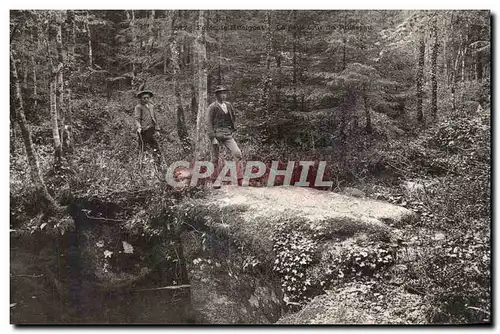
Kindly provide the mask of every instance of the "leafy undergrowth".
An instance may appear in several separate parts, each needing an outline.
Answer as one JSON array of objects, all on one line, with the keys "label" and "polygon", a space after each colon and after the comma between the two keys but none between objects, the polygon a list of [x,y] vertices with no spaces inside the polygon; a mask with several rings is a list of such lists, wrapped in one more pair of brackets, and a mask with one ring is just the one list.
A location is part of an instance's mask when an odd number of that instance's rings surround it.
[{"label": "leafy undergrowth", "polygon": [[[394,226],[390,244],[365,245],[362,241],[346,244],[338,240],[339,250],[330,254],[329,258],[315,259],[312,250],[315,246],[314,238],[298,238],[294,230],[282,235],[275,241],[279,255],[274,269],[281,275],[288,303],[295,306],[299,312],[283,318],[283,323],[466,323],[491,323],[491,312],[490,179],[490,109],[474,111],[470,114],[459,113],[445,117],[414,137],[393,139],[387,145],[376,147],[368,157],[358,159],[356,170],[386,171],[392,177],[387,180],[366,174],[354,185],[370,198],[389,202],[412,210],[419,214],[419,220],[410,225]],[[404,301],[392,297],[397,290]],[[316,282],[309,277],[318,277]]]},{"label": "leafy undergrowth", "polygon": [[[40,169],[49,192],[59,204],[65,206],[75,201],[113,203],[123,208],[119,215],[109,216],[101,212],[90,212],[91,216],[101,220],[113,219],[118,222],[133,221],[136,226],[162,214],[183,197],[204,191],[201,187],[176,189],[169,187],[164,180],[166,170],[155,168],[151,152],[147,149],[141,154],[138,148],[137,139],[130,110],[134,105],[127,107],[122,103],[95,97],[91,99],[83,99],[75,101],[75,108],[80,112],[73,117],[73,147],[64,154],[61,169],[55,170],[53,164],[53,149],[51,145],[50,132],[42,132],[34,134],[39,143],[36,147]],[[44,214],[32,186],[23,147],[19,141],[11,155],[10,176],[11,202],[11,229],[22,230],[30,233],[47,231],[59,224],[59,232],[64,233],[65,227]],[[186,156],[181,146],[166,134],[159,138],[163,159],[163,166],[167,166],[177,157]],[[171,110],[163,110],[159,120],[160,126],[169,131],[175,131],[175,125],[167,122]],[[49,123],[40,125],[40,128],[50,128]],[[133,98],[126,102],[134,103]]]},{"label": "leafy undergrowth", "polygon": [[438,122],[416,138],[406,142],[395,142],[383,151],[387,167],[400,173],[399,185],[371,186],[372,191],[365,191],[371,197],[388,201],[412,209],[421,215],[417,224],[400,227],[400,246],[396,262],[402,265],[404,269],[398,279],[407,289],[422,295],[430,307],[426,311],[427,321],[433,323],[489,323],[491,319],[491,263],[490,158],[490,110],[480,110],[472,115],[455,115]]},{"label": "leafy undergrowth", "polygon": [[317,248],[317,242],[311,238],[296,231],[286,232],[285,226],[281,226],[278,232],[274,234],[273,241],[274,241],[273,250],[276,254],[273,270],[281,277],[284,300],[288,305],[303,305],[312,299],[312,284],[306,273],[306,269],[313,261],[314,254]]}]

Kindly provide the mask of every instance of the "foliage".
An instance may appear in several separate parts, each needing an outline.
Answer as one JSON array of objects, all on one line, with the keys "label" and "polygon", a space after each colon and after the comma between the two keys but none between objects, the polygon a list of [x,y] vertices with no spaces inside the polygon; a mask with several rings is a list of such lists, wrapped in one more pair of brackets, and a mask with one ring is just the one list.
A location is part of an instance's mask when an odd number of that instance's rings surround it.
[{"label": "foliage", "polygon": [[[467,232],[454,239],[445,241],[440,249],[436,251],[426,264],[426,274],[432,279],[431,292],[436,305],[430,313],[432,322],[473,323],[487,322],[491,314],[490,297],[491,292],[489,271],[490,265],[490,248],[488,239],[473,232]],[[426,281],[420,283],[427,285]]]},{"label": "foliage", "polygon": [[[417,179],[418,184],[425,184],[419,192],[392,192],[393,195],[381,197],[398,204],[410,208],[421,214],[419,225],[407,231],[408,235],[423,227],[444,232],[446,237],[435,239],[431,233],[425,232],[421,241],[410,246],[415,249],[426,247],[434,251],[422,253],[409,266],[408,276],[419,291],[424,291],[433,307],[429,311],[429,320],[434,322],[471,323],[489,322],[490,316],[490,234],[489,221],[491,216],[490,199],[490,149],[488,144],[490,140],[489,111],[475,111],[467,113],[460,111],[450,117],[444,117],[410,141],[404,143],[397,140],[383,151],[385,163],[403,177],[410,176]],[[433,180],[431,186],[425,179]]]},{"label": "foliage", "polygon": [[273,250],[276,255],[273,270],[280,275],[284,294],[284,299],[287,304],[298,305],[303,305],[311,300],[311,280],[307,277],[306,272],[307,267],[313,263],[317,246],[315,241],[303,234],[294,230],[290,230],[290,224],[281,223],[277,228],[273,236]]},{"label": "foliage", "polygon": [[383,278],[382,271],[395,264],[395,250],[385,245],[381,245],[375,248],[373,244],[367,245],[348,244],[344,246],[339,254],[330,254],[331,258],[326,260],[325,263],[328,263],[325,273],[319,283],[322,288],[326,289],[331,286],[339,284],[344,281],[351,281],[354,279],[360,279],[364,280],[372,278],[378,279]]}]

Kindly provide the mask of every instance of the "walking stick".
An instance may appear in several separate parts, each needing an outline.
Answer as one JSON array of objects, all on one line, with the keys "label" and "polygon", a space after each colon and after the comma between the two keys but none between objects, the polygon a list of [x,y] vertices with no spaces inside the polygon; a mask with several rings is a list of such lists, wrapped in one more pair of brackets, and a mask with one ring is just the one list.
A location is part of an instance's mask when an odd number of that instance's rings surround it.
[{"label": "walking stick", "polygon": [[139,155],[139,170],[141,173],[142,169],[142,166],[144,150],[144,144],[141,133],[139,132],[137,132],[138,137],[141,144]]}]

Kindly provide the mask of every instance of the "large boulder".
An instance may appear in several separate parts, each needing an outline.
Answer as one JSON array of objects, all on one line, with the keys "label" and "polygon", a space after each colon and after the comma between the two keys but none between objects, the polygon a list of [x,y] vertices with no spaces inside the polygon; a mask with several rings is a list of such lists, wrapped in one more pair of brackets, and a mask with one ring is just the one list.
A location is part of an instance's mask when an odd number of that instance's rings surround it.
[{"label": "large boulder", "polygon": [[[351,247],[359,241],[377,242],[390,241],[392,233],[392,228],[410,223],[416,216],[413,211],[384,202],[298,187],[248,187],[226,186],[217,190],[212,190],[204,199],[188,199],[178,207],[178,215],[192,231],[183,234],[183,248],[191,289],[192,306],[198,313],[198,321],[213,323],[272,323],[277,321],[286,303],[295,304],[293,296],[317,295],[323,292],[321,287],[310,283],[324,281],[325,263],[341,253],[344,247]],[[294,281],[289,284],[282,277],[290,278]],[[299,288],[305,292],[294,293]],[[302,266],[294,268],[300,262]]]}]

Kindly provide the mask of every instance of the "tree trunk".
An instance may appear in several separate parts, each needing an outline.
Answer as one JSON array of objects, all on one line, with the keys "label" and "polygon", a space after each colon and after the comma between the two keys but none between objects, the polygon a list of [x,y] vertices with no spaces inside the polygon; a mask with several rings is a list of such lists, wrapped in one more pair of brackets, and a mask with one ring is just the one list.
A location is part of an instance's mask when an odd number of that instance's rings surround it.
[{"label": "tree trunk", "polygon": [[75,65],[76,57],[75,59],[76,41],[76,34],[75,15],[75,11],[73,10],[68,10],[67,13],[67,20],[66,20],[68,28],[68,35],[67,35],[69,40],[68,45],[68,55],[70,59],[73,66]]},{"label": "tree trunk", "polygon": [[191,145],[185,119],[184,111],[182,105],[181,92],[179,80],[180,68],[180,48],[176,39],[177,35],[175,29],[175,10],[168,16],[172,17],[167,19],[167,24],[170,24],[170,33],[169,40],[172,69],[172,78],[174,89],[175,103],[175,107],[177,119],[177,133],[185,152],[189,152],[191,149]]},{"label": "tree trunk", "polygon": [[450,84],[449,75],[449,63],[447,55],[448,47],[448,38],[446,33],[445,36],[443,44],[443,53],[444,57],[443,61],[444,67],[444,75],[446,79],[446,85],[450,86],[448,85]]},{"label": "tree trunk", "polygon": [[281,109],[281,96],[282,78],[281,59],[282,61],[281,46],[276,56],[276,65],[278,74],[277,78],[276,89],[276,97],[275,99],[276,105],[277,110]]},{"label": "tree trunk", "polygon": [[[192,42],[186,35],[183,40],[182,47],[182,52],[180,56],[181,60],[180,61],[180,67],[181,69],[185,69],[190,62],[190,53],[193,52],[191,46]],[[184,15],[181,15],[184,21],[182,23],[187,25],[187,22],[191,22],[190,18],[188,17],[190,16],[188,11],[183,11]],[[196,31],[196,23],[197,21],[196,18],[192,24],[193,31]],[[196,115],[196,111],[197,110],[193,111],[194,115]],[[191,70],[191,67],[188,68]]]},{"label": "tree trunk", "polygon": [[137,73],[136,64],[136,60],[137,52],[136,47],[137,49],[137,39],[135,27],[135,11],[131,10],[129,15],[129,12],[127,12],[127,16],[129,19],[129,26],[131,31],[132,39],[132,48],[133,48],[131,64],[132,64],[132,70],[133,80],[132,85],[134,89],[135,87],[135,80],[134,80]]},{"label": "tree trunk", "polygon": [[[162,34],[163,40],[168,43],[168,37],[166,33],[165,34],[165,30],[168,30],[170,26],[169,24],[171,15],[169,10],[165,10],[165,16],[166,20]],[[163,53],[163,74],[166,75],[168,71],[168,52],[169,48],[165,47],[164,46]]]},{"label": "tree trunk", "polygon": [[38,101],[38,93],[37,80],[36,67],[37,65],[34,56],[31,56],[32,71],[33,79],[33,109],[35,112],[37,107]]},{"label": "tree trunk", "polygon": [[44,42],[46,48],[46,52],[48,56],[49,66],[49,104],[51,119],[51,125],[54,143],[54,164],[56,168],[59,168],[61,164],[62,150],[58,124],[57,102],[56,97],[57,83],[58,73],[63,69],[59,67],[54,68],[52,58],[50,52],[48,38],[48,33],[45,37]]},{"label": "tree trunk", "polygon": [[52,130],[54,143],[55,165],[56,167],[60,166],[62,154],[62,150],[61,141],[60,137],[58,124],[57,105],[56,99],[57,81],[55,77],[50,83],[50,87],[49,91],[50,97],[50,109]]},{"label": "tree trunk", "polygon": [[10,125],[10,153],[13,154],[16,150],[16,141],[17,143],[16,129],[17,119],[15,101],[16,93],[16,89],[12,82],[12,75],[11,73],[10,92],[10,111],[9,115]]},{"label": "tree trunk", "polygon": [[178,136],[182,144],[184,151],[188,153],[191,149],[191,144],[189,139],[189,135],[186,124],[184,112],[182,105],[181,93],[180,88],[179,80],[180,66],[179,64],[180,60],[179,58],[180,50],[174,38],[170,44],[171,53],[172,61],[171,59],[173,74],[173,78],[175,102],[176,113],[177,119],[177,130]]},{"label": "tree trunk", "polygon": [[451,95],[452,103],[452,111],[455,112],[457,108],[456,101],[456,92],[457,78],[458,64],[461,53],[460,47],[459,49],[456,56],[453,68],[452,75]]},{"label": "tree trunk", "polygon": [[370,110],[369,109],[368,98],[365,93],[363,97],[365,110],[366,121],[366,125],[365,129],[367,133],[372,133],[373,129],[372,127],[371,116]]},{"label": "tree trunk", "polygon": [[167,48],[165,48],[163,58],[163,74],[165,75],[167,74],[168,64],[167,60],[168,58]]},{"label": "tree trunk", "polygon": [[183,55],[184,60],[183,61],[185,65],[191,65],[192,61],[193,62],[192,58],[194,58],[193,55],[193,47],[192,43],[190,43],[188,38],[186,38],[184,39],[188,41],[184,44],[185,48],[184,57]]},{"label": "tree trunk", "polygon": [[457,111],[456,110],[456,80],[454,77],[452,80],[451,91],[452,109],[453,112]]},{"label": "tree trunk", "polygon": [[27,60],[23,62],[22,72],[23,76],[23,93],[27,95],[28,95],[28,72],[29,72],[28,68],[29,68],[28,62]]},{"label": "tree trunk", "polygon": [[436,20],[433,25],[434,44],[431,57],[431,110],[432,118],[436,120],[437,114],[437,90],[438,86],[437,77],[437,62],[439,46],[438,37],[438,28]]},{"label": "tree trunk", "polygon": [[73,62],[76,62],[76,20],[75,15],[73,10],[72,12],[73,18],[71,24],[70,30],[71,34],[71,55]]},{"label": "tree trunk", "polygon": [[56,101],[58,121],[61,144],[61,148],[65,147],[64,146],[64,119],[65,115],[64,108],[64,97],[63,92],[64,88],[63,73],[64,60],[63,55],[62,32],[62,19],[60,11],[57,18],[57,32],[56,37],[57,55],[58,63],[57,68],[59,69],[57,73]]},{"label": "tree trunk", "polygon": [[462,54],[461,69],[461,82],[464,82],[465,80],[465,64],[466,56],[468,49],[469,48],[465,47]]},{"label": "tree trunk", "polygon": [[155,14],[155,10],[151,10],[150,12],[149,19],[148,31],[149,37],[148,36],[147,54],[151,56],[151,53],[153,49],[154,39],[153,30],[154,26]]},{"label": "tree trunk", "polygon": [[416,84],[417,84],[416,90],[417,100],[417,120],[422,123],[424,118],[423,115],[423,85],[424,81],[425,49],[425,40],[423,32],[420,37],[419,44],[419,52]]},{"label": "tree trunk", "polygon": [[67,122],[64,126],[64,134],[66,138],[65,143],[69,151],[72,151],[73,147],[72,142],[72,127],[71,125],[72,121],[71,117],[72,113],[72,105],[71,94],[71,90],[68,88],[66,92],[66,105],[67,109],[66,112],[68,116],[65,121]]},{"label": "tree trunk", "polygon": [[465,32],[462,34],[466,36],[465,37],[464,47],[462,55],[461,68],[461,82],[464,82],[466,79],[466,59],[468,48],[469,42],[469,25],[467,22],[465,25]]},{"label": "tree trunk", "polygon": [[89,22],[90,18],[90,15],[88,11],[87,12],[87,17],[86,15],[85,25],[87,34],[88,54],[88,66],[91,67],[93,66],[93,56],[92,47],[91,34]]},{"label": "tree trunk", "polygon": [[195,159],[200,161],[200,158],[208,158],[208,141],[206,123],[207,97],[207,64],[206,45],[204,23],[204,10],[199,10],[199,17],[198,30],[196,38],[196,44],[198,64],[198,107],[196,129],[196,140]]},{"label": "tree trunk", "polygon": [[[297,30],[294,26],[293,31],[293,45],[292,50],[293,54],[292,58],[293,66],[293,74],[292,78],[293,94],[292,106],[292,110],[296,111],[298,106],[297,101],[297,96],[296,92],[297,84],[297,57],[296,53],[297,41]],[[296,22],[296,13],[294,10],[293,15],[293,22]]]},{"label": "tree trunk", "polygon": [[483,65],[481,59],[481,55],[478,51],[476,54],[476,77],[479,82],[481,82],[483,78]]},{"label": "tree trunk", "polygon": [[190,86],[191,94],[191,112],[193,116],[193,119],[197,119],[198,104],[197,89],[196,90],[198,83],[198,76],[197,69],[195,64],[197,64],[196,46],[196,42],[194,42],[192,47],[189,48],[190,50],[193,54],[192,58],[189,64],[191,76]]},{"label": "tree trunk", "polygon": [[356,95],[352,90],[348,90],[348,91],[344,98],[343,105],[341,109],[340,116],[340,139],[341,143],[346,143],[347,136],[347,132],[346,130],[348,122],[352,115],[352,111],[356,106]]},{"label": "tree trunk", "polygon": [[[39,36],[41,48],[40,50],[46,51],[47,53],[47,57],[50,57],[50,55],[48,43],[50,32],[50,20],[48,20],[46,29],[43,29],[43,27],[42,23],[40,23],[40,29],[39,31],[41,32]],[[41,71],[42,87],[49,87],[52,76],[52,73],[45,71]],[[37,19],[41,22],[42,18],[40,14]]]},{"label": "tree trunk", "polygon": [[[222,70],[222,50],[223,46],[222,42],[223,38],[223,30],[219,30],[219,33],[217,34],[218,52],[218,85],[222,85],[223,83]],[[220,24],[220,20],[219,16],[220,14],[218,10],[217,12],[217,24],[221,25]]]},{"label": "tree trunk", "polygon": [[[164,46],[163,55],[163,74],[166,75],[168,71],[168,52],[169,48],[165,47]],[[165,13],[166,20],[165,29],[162,30],[166,30],[169,28],[170,17],[171,15],[169,10],[166,10]],[[166,42],[168,43],[168,37],[163,37]],[[163,35],[165,35],[167,34],[163,31]]]},{"label": "tree trunk", "polygon": [[41,175],[38,162],[33,143],[31,134],[29,130],[24,111],[23,104],[17,71],[15,62],[11,50],[10,55],[11,66],[10,69],[11,84],[14,91],[14,98],[16,114],[16,119],[20,128],[23,141],[25,146],[30,172],[31,179],[36,189],[40,196],[40,198],[47,209],[52,210],[58,206],[48,192]]},{"label": "tree trunk", "polygon": [[35,15],[36,27],[37,37],[36,35],[37,41],[37,52],[41,52],[43,47],[42,43],[41,42],[41,37],[43,30],[42,21],[40,12],[37,12],[37,15]]},{"label": "tree trunk", "polygon": [[[265,114],[269,113],[271,108],[271,97],[272,77],[270,68],[272,57],[272,24],[271,11],[267,9],[266,14],[267,31],[266,40],[266,73],[264,77],[264,81],[261,100],[262,107]],[[294,76],[296,76],[296,72],[294,67]]]},{"label": "tree trunk", "polygon": [[[452,12],[449,20],[449,24],[444,27],[445,32],[446,31],[445,35],[443,51],[444,59],[444,64],[446,76],[446,86],[449,87],[452,81],[451,79],[451,75],[453,68],[453,57],[452,55],[453,45],[450,32],[452,32],[454,28],[454,12]],[[450,54],[448,57],[448,52]]]},{"label": "tree trunk", "polygon": [[346,67],[346,48],[347,40],[345,35],[346,33],[346,25],[347,15],[345,11],[344,13],[343,19],[342,34],[342,45],[343,49],[342,54],[342,71],[344,71]]},{"label": "tree trunk", "polygon": [[[175,18],[176,12],[173,10],[165,10],[165,16],[164,27],[163,32],[165,45],[170,44],[173,40],[175,33],[174,29],[175,23]],[[167,74],[168,70],[168,55],[169,47],[165,47],[163,54],[163,74]]]}]

